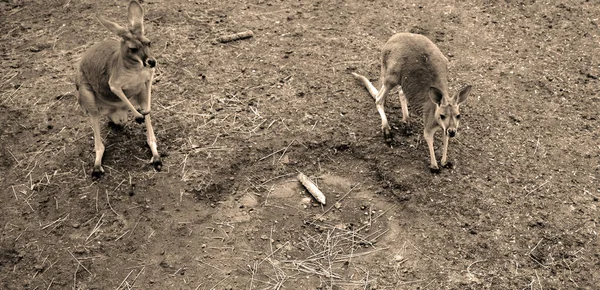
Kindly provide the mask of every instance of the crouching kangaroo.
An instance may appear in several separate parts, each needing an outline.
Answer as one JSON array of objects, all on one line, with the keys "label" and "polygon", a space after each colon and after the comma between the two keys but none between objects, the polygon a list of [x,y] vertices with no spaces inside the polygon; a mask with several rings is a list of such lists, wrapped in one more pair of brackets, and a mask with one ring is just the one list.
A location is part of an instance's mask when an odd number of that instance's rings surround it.
[{"label": "crouching kangaroo", "polygon": [[384,110],[386,96],[395,86],[400,86],[399,96],[401,104],[403,122],[407,122],[409,115],[407,102],[422,110],[424,123],[424,137],[427,143],[430,155],[430,170],[435,173],[439,172],[433,145],[434,135],[438,129],[442,129],[443,135],[443,151],[440,165],[451,168],[453,164],[447,161],[447,149],[449,137],[455,137],[460,120],[459,105],[466,100],[471,90],[470,84],[451,97],[448,93],[447,68],[448,60],[441,52],[438,47],[425,36],[407,33],[399,33],[392,36],[383,47],[381,58],[381,90],[377,90],[366,77],[352,72],[353,76],[362,82],[375,100],[377,110],[381,116],[384,138],[389,142],[392,138],[389,125]]},{"label": "crouching kangaroo", "polygon": [[91,178],[97,179],[103,174],[104,170],[101,163],[105,148],[101,138],[99,120],[101,116],[106,116],[117,125],[121,125],[127,121],[129,111],[133,112],[136,122],[146,124],[147,136],[147,142],[152,153],[151,162],[155,169],[160,171],[162,164],[158,153],[156,140],[150,118],[151,104],[151,88],[156,61],[150,53],[150,40],[144,36],[143,18],[144,14],[143,9],[137,1],[131,1],[128,7],[129,28],[125,28],[104,18],[98,17],[102,25],[120,37],[122,41],[108,40],[96,44],[87,50],[80,61],[76,77],[76,87],[78,91],[78,102],[91,118],[94,135],[95,160]]}]

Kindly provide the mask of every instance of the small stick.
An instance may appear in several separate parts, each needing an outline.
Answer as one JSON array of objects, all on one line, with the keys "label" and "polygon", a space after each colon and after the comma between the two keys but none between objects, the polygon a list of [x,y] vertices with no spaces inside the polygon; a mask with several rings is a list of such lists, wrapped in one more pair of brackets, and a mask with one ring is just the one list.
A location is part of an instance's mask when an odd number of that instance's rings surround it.
[{"label": "small stick", "polygon": [[19,239],[28,228],[27,226],[17,237],[15,240],[15,242]]},{"label": "small stick", "polygon": [[36,212],[35,211],[31,205],[28,200],[29,200],[29,197],[28,196],[25,200],[24,199],[25,203],[29,206],[32,211],[32,212]]},{"label": "small stick", "polygon": [[132,269],[129,273],[123,280],[119,285],[117,288],[117,290],[121,289],[121,285],[122,287],[125,282],[126,284],[126,281],[132,273],[133,271]]},{"label": "small stick", "polygon": [[470,267],[477,263],[484,262],[488,261],[486,260],[476,260],[467,267],[467,272],[472,275],[474,274],[470,272]]},{"label": "small stick", "polygon": [[136,223],[130,233],[128,237],[132,237],[131,236],[133,232],[136,228],[141,218],[141,215],[136,222]]},{"label": "small stick", "polygon": [[209,289],[216,289],[217,286],[230,277],[231,276],[226,276],[226,277],[222,279],[218,282],[212,287]]},{"label": "small stick", "polygon": [[287,148],[282,148],[270,154],[259,159],[258,161],[261,161],[282,151]]},{"label": "small stick", "polygon": [[10,150],[7,150],[11,156],[15,159],[15,162],[16,160],[19,166],[21,163]]},{"label": "small stick", "polygon": [[[66,251],[75,259],[78,264],[78,266],[80,266],[84,269],[91,275],[94,275],[82,264],[81,263],[73,254],[73,253],[68,250]],[[77,271],[76,269],[75,276],[77,272]]]},{"label": "small stick", "polygon": [[217,41],[223,43],[231,42],[233,41],[245,39],[253,37],[253,32],[250,30],[246,31],[233,34],[221,36],[217,38]]},{"label": "small stick", "polygon": [[100,226],[102,226],[101,222],[104,216],[104,213],[103,213],[97,222],[96,226],[94,227],[92,231],[86,239],[85,242],[87,242],[90,238],[93,235],[99,230]]},{"label": "small stick", "polygon": [[77,261],[78,263],[77,267],[73,275],[74,275],[73,280],[74,278],[73,283],[73,289],[76,289],[77,281],[76,283],[77,277],[77,273],[81,264]]},{"label": "small stick", "polygon": [[297,178],[312,196],[319,202],[324,205],[326,204],[326,198],[323,194],[317,187],[307,176],[302,173],[297,174]]},{"label": "small stick", "polygon": [[125,231],[122,235],[115,239],[115,241],[117,241],[127,234],[129,231],[128,229],[127,231]]},{"label": "small stick", "polygon": [[537,270],[534,270],[534,271],[536,275],[537,280],[541,290],[542,289],[543,289],[540,279],[538,275]]},{"label": "small stick", "polygon": [[[336,203],[340,202],[345,198],[346,198],[349,193],[353,191],[356,187],[360,185],[360,183],[358,183],[352,187],[346,194],[336,201]],[[320,215],[316,220],[318,220],[330,211],[335,205],[335,204],[331,206]]]},{"label": "small stick", "polygon": [[117,192],[115,191],[127,180],[125,179],[123,180],[117,185],[113,191],[113,192]]},{"label": "small stick", "polygon": [[535,191],[536,191],[546,185],[552,178],[552,175],[550,178],[537,187],[529,191],[525,196],[526,197]]},{"label": "small stick", "polygon": [[113,208],[110,203],[109,198],[108,192],[106,189],[105,194],[106,192],[107,203],[112,211],[113,211],[113,214],[114,212],[116,216],[120,216]]},{"label": "small stick", "polygon": [[531,254],[540,244],[544,239],[545,238],[541,238],[539,242],[529,251],[527,255],[531,255]]},{"label": "small stick", "polygon": [[283,152],[278,160],[278,161],[282,161],[280,160],[282,159],[289,148],[296,140],[297,139],[295,139],[291,141],[285,149],[284,152]]},{"label": "small stick", "polygon": [[50,282],[46,290],[49,290],[53,283],[54,279],[54,277]]},{"label": "small stick", "polygon": [[55,224],[56,223],[65,221],[69,216],[70,214],[69,212],[67,215],[61,218],[59,218],[56,220],[47,225],[42,227],[42,231],[43,230]]}]

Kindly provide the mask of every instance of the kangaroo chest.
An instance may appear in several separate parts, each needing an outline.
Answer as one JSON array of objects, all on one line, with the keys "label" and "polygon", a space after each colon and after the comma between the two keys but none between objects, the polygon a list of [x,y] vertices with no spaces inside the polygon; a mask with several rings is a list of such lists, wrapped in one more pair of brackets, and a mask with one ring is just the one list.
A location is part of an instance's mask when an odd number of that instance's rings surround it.
[{"label": "kangaroo chest", "polygon": [[146,85],[148,81],[150,81],[154,72],[154,69],[142,68],[143,69],[131,70],[125,70],[121,71],[113,82],[113,85],[120,87],[125,93],[129,98],[140,93],[147,89]]}]

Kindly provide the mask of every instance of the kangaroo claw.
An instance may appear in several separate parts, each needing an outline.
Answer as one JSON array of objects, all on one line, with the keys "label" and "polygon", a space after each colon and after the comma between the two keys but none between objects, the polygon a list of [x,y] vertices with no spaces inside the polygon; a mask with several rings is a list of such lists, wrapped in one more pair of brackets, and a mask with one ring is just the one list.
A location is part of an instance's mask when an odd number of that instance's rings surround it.
[{"label": "kangaroo claw", "polygon": [[451,162],[446,162],[446,164],[442,164],[443,167],[448,169],[452,169],[454,168],[454,164]]},{"label": "kangaroo claw", "polygon": [[100,179],[103,175],[104,174],[104,170],[101,165],[93,168],[92,175],[92,180],[96,181]]},{"label": "kangaroo claw", "polygon": [[435,166],[435,167],[430,166],[430,172],[434,174],[439,174],[440,172],[440,171],[439,167]]},{"label": "kangaroo claw", "polygon": [[136,116],[135,119],[136,123],[141,124],[145,122],[145,116],[141,115],[140,116]]},{"label": "kangaroo claw", "polygon": [[160,158],[153,158],[151,162],[153,166],[156,171],[160,172],[162,168],[162,160],[161,162]]}]

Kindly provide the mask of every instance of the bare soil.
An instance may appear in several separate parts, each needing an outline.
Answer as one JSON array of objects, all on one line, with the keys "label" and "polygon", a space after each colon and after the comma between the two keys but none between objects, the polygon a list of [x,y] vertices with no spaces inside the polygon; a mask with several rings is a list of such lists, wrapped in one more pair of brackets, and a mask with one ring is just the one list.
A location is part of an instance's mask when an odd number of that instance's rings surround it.
[{"label": "bare soil", "polygon": [[[56,0],[40,1],[2,0],[0,8],[0,289],[598,289],[600,282],[600,204],[599,163],[600,61],[599,44],[600,3],[596,1],[379,1],[290,1],[225,1],[143,0],[146,30],[159,64],[153,88],[153,120],[164,164],[162,172],[153,171],[143,127],[131,120],[120,133],[102,125],[106,151],[104,158],[105,176],[96,183],[90,177],[94,157],[91,124],[77,103],[73,80],[76,62],[91,44],[113,36],[95,19],[96,13],[125,25],[127,1]],[[456,166],[437,175],[429,173],[427,147],[422,136],[422,123],[417,113],[409,125],[402,124],[399,99],[389,98],[387,111],[395,136],[392,149],[384,143],[377,111],[367,91],[349,75],[353,70],[378,81],[380,47],[395,32],[421,33],[432,39],[449,58],[451,92],[469,83],[475,88],[461,111],[462,119],[458,137],[450,141],[449,156]],[[299,171],[313,178],[329,201],[324,207],[313,201],[295,178]],[[216,37],[252,29],[254,38],[217,44]]]}]

